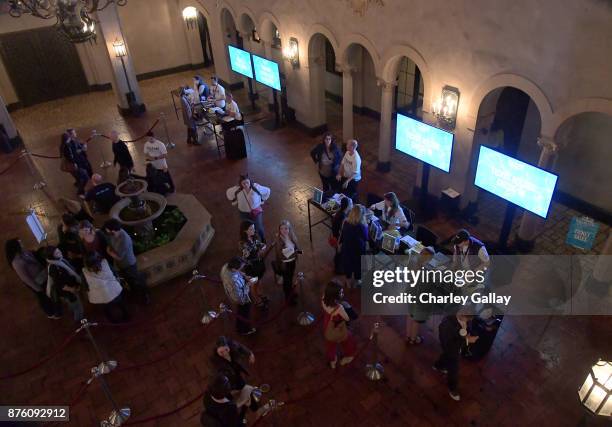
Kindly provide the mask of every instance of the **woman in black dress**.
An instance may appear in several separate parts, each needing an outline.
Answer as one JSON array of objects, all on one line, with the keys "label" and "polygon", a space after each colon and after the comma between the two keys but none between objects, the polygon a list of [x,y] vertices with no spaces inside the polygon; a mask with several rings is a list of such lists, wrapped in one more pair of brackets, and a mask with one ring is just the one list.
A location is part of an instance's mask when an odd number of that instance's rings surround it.
[{"label": "woman in black dress", "polygon": [[257,278],[258,282],[251,287],[251,295],[255,301],[255,306],[263,308],[267,308],[269,300],[266,296],[262,295],[259,288],[261,279],[263,278],[266,269],[265,264],[265,257],[267,254],[267,245],[260,240],[255,228],[254,222],[250,221],[243,221],[240,226],[240,236],[239,247],[242,257],[246,264],[244,268],[244,273],[248,276]]},{"label": "woman in black dress", "polygon": [[366,254],[366,245],[368,238],[368,231],[366,223],[364,206],[357,204],[351,210],[343,225],[340,240],[341,247],[340,254],[341,262],[346,280],[346,285],[350,287],[355,283],[359,286],[361,283],[361,256]]}]

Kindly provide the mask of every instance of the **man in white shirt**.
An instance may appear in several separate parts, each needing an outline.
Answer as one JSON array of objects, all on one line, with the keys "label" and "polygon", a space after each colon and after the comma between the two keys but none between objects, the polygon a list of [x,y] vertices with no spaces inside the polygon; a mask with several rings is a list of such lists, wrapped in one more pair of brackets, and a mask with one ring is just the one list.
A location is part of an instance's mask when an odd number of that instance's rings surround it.
[{"label": "man in white shirt", "polygon": [[216,107],[221,108],[225,108],[226,102],[226,98],[225,89],[220,85],[216,76],[212,76],[211,81],[210,94],[208,100],[214,102]]},{"label": "man in white shirt", "polygon": [[153,189],[162,186],[167,187],[169,192],[174,192],[175,187],[171,176],[168,170],[167,159],[167,150],[165,144],[155,138],[153,132],[149,131],[147,134],[148,138],[144,145],[144,152],[146,161],[154,172],[151,177],[147,168],[147,180],[150,181],[149,184],[150,191],[156,191]]},{"label": "man in white shirt", "polygon": [[226,103],[225,110],[226,116],[238,121],[242,120],[242,116],[238,106],[231,93],[227,91],[226,96]]},{"label": "man in white shirt", "polygon": [[357,191],[358,183],[361,179],[361,159],[359,154],[357,151],[358,143],[355,139],[347,141],[347,151],[342,159],[338,173],[336,177],[337,181],[342,181],[343,194],[352,199],[356,204],[357,200]]}]

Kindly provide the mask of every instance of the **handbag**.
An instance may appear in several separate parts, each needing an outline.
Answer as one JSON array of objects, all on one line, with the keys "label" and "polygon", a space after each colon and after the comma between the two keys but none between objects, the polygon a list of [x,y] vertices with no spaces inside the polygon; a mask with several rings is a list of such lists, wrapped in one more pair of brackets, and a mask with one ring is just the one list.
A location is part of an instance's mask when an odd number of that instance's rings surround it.
[{"label": "handbag", "polygon": [[346,321],[343,320],[337,323],[333,319],[334,316],[339,309],[339,307],[330,314],[330,319],[326,327],[324,332],[324,336],[326,340],[331,342],[338,343],[345,341],[348,337],[348,331]]},{"label": "handbag", "polygon": [[70,162],[66,157],[62,156],[60,160],[60,170],[64,172],[73,173],[76,171],[76,167],[75,167],[74,163]]},{"label": "handbag", "polygon": [[243,191],[242,193],[250,209],[250,214],[253,220],[255,220],[259,214],[260,214],[263,212],[263,208],[261,206],[254,208],[252,208],[247,196],[246,195]]},{"label": "handbag", "polygon": [[328,236],[328,244],[333,248],[337,249],[338,247],[338,240],[333,234],[330,234],[329,238]]}]

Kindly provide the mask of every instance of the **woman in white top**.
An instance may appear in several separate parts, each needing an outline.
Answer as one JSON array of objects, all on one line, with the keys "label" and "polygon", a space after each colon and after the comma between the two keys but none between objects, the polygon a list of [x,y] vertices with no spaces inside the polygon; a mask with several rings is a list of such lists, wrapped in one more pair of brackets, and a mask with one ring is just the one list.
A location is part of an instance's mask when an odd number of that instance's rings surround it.
[{"label": "woman in white top", "polygon": [[[129,316],[125,302],[122,295],[123,288],[110,267],[106,259],[94,252],[88,255],[85,260],[85,267],[82,271],[88,286],[88,299],[91,304],[102,304],[104,307],[104,313],[108,320],[114,323],[121,321],[126,322],[129,318]],[[119,320],[113,315],[114,307],[120,311],[120,318]]]},{"label": "woman in white top", "polygon": [[275,243],[276,259],[275,273],[282,276],[284,294],[286,303],[292,305],[296,304],[296,296],[293,283],[293,279],[298,255],[302,253],[298,246],[298,242],[291,223],[287,220],[282,220],[279,225]]},{"label": "woman in white top", "polygon": [[225,108],[226,104],[226,97],[225,90],[219,83],[217,77],[213,76],[211,79],[211,84],[209,98],[210,101],[214,101],[216,107],[221,108]]},{"label": "woman in white top", "polygon": [[384,195],[384,200],[375,204],[370,207],[371,210],[379,210],[383,212],[380,218],[383,222],[387,223],[389,229],[396,229],[400,227],[408,228],[410,224],[406,218],[404,212],[400,206],[398,198],[395,193],[389,192]]},{"label": "woman in white top", "polygon": [[251,183],[248,174],[239,176],[239,185],[231,187],[226,191],[226,195],[233,205],[237,205],[241,221],[248,220],[253,222],[262,242],[266,243],[263,222],[263,205],[270,195],[270,189],[256,183]]},{"label": "woman in white top", "polygon": [[358,143],[355,139],[347,141],[347,150],[341,162],[339,170],[335,180],[343,182],[342,183],[343,194],[352,199],[354,203],[357,203],[357,189],[358,183],[361,179],[361,159],[359,154],[357,151]]}]

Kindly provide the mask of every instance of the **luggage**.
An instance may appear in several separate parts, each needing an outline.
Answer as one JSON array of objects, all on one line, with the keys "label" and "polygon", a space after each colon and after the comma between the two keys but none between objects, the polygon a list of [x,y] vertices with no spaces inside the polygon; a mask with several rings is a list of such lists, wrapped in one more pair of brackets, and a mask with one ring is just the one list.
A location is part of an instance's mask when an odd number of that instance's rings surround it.
[{"label": "luggage", "polygon": [[230,129],[224,130],[223,135],[225,145],[226,157],[229,159],[239,159],[246,158],[247,154],[245,140],[243,131],[239,128],[235,127]]}]

